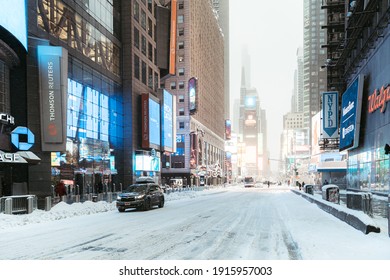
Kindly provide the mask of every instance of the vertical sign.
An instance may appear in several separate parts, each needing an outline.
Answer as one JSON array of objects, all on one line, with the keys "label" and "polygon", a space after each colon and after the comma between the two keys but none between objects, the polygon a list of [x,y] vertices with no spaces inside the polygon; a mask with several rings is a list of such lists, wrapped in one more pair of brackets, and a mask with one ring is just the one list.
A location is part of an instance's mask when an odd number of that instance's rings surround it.
[{"label": "vertical sign", "polygon": [[231,140],[231,121],[230,119],[226,119],[225,122],[225,130],[226,140]]},{"label": "vertical sign", "polygon": [[174,146],[175,148],[174,141],[174,134],[175,136],[174,125],[175,119],[174,108],[173,103],[174,105],[174,96],[166,90],[164,88],[163,93],[163,104],[161,122],[162,120],[162,150],[170,152],[174,152]]},{"label": "vertical sign", "polygon": [[341,112],[340,133],[340,142],[339,149],[340,151],[352,149],[358,147],[359,141],[360,123],[362,100],[362,96],[364,77],[363,75],[359,75],[347,89],[342,96],[342,108]]},{"label": "vertical sign", "polygon": [[322,92],[322,129],[321,133],[322,137],[321,138],[339,138],[338,131],[338,92]]},{"label": "vertical sign", "polygon": [[188,81],[188,86],[189,104],[189,108],[190,114],[195,114],[195,113],[197,109],[197,78],[193,77]]},{"label": "vertical sign", "polygon": [[172,0],[171,3],[171,18],[170,39],[170,53],[169,57],[170,59],[169,70],[169,74],[174,75],[175,75],[176,71],[176,52],[177,22],[177,0]]},{"label": "vertical sign", "polygon": [[141,97],[141,102],[142,106],[141,110],[142,114],[142,123],[141,127],[142,131],[142,147],[145,148],[149,148],[149,95],[148,93],[144,93]]},{"label": "vertical sign", "polygon": [[[66,117],[64,108],[66,108],[67,80],[67,52],[62,47],[46,46],[38,46],[38,61],[40,88],[41,125],[42,137],[42,150],[47,151],[56,151],[63,150],[64,146],[66,133],[65,131]],[[49,144],[59,144],[59,146],[53,145],[55,146]]]}]

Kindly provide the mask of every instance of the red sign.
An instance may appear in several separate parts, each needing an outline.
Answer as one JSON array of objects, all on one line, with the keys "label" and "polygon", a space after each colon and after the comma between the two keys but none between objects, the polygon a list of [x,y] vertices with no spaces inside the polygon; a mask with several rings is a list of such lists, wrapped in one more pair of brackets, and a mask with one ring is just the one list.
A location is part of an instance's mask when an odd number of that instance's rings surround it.
[{"label": "red sign", "polygon": [[142,106],[141,110],[142,114],[142,123],[141,127],[142,131],[142,147],[145,148],[149,148],[150,144],[149,143],[149,94],[147,93],[145,93],[141,95],[141,102]]},{"label": "red sign", "polygon": [[380,108],[381,113],[385,112],[386,108],[387,102],[390,101],[390,89],[389,85],[385,85],[387,86],[382,86],[380,90],[376,89],[375,90],[368,98],[368,110],[369,114],[374,112]]}]

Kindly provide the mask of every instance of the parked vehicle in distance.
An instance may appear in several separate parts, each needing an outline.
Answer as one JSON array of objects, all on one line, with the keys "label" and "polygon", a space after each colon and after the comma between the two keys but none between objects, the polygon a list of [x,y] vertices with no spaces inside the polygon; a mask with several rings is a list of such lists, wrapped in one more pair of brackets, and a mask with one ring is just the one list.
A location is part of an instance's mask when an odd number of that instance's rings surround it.
[{"label": "parked vehicle in distance", "polygon": [[244,186],[245,188],[250,187],[254,187],[255,185],[255,181],[253,177],[249,176],[248,176],[244,178]]},{"label": "parked vehicle in distance", "polygon": [[160,208],[164,207],[165,200],[164,196],[163,191],[159,185],[155,183],[153,179],[149,177],[140,177],[135,184],[131,185],[125,189],[117,197],[116,206],[119,212],[123,212],[127,209],[131,208],[135,208],[138,210],[142,210],[146,211],[150,209],[154,206],[158,206]]}]

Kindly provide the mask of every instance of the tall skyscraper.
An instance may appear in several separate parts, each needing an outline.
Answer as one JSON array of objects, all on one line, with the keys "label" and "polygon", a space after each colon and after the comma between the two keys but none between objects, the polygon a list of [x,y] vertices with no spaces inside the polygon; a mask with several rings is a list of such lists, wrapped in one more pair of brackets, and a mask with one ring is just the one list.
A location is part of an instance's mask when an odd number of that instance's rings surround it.
[{"label": "tall skyscraper", "polygon": [[210,0],[182,0],[177,2],[177,31],[176,74],[170,76],[164,82],[164,87],[176,95],[177,106],[177,149],[176,153],[170,155],[171,163],[168,167],[163,161],[163,178],[166,184],[172,178],[182,178],[185,185],[198,184],[201,174],[208,173],[207,183],[217,182],[224,175],[221,171],[225,158],[224,147],[225,139],[225,116],[224,107],[220,104],[225,104],[224,77],[224,38],[215,12]]},{"label": "tall skyscraper", "polygon": [[327,75],[326,71],[321,71],[321,67],[325,62],[327,58],[326,50],[320,46],[326,42],[326,31],[321,28],[326,19],[326,11],[321,8],[321,1],[304,0],[304,55],[303,59],[304,63],[304,85],[303,83],[304,91],[303,101],[304,123],[305,127],[311,127],[311,119],[316,113],[320,111],[320,93],[326,90],[327,82]]},{"label": "tall skyscraper", "polygon": [[230,65],[229,60],[230,52],[229,41],[230,43],[229,28],[229,0],[211,0],[214,8],[217,13],[217,18],[223,33],[224,39],[224,80],[225,102],[225,119],[230,119],[230,101],[231,103],[230,96]]}]

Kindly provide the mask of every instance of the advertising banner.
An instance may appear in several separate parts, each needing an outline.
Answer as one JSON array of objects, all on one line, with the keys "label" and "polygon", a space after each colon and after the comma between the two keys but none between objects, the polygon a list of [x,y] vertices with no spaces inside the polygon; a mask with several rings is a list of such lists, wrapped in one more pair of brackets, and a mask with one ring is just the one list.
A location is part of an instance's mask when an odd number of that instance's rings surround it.
[{"label": "advertising banner", "polygon": [[322,114],[321,139],[326,138],[339,138],[338,131],[338,92],[322,92]]},{"label": "advertising banner", "polygon": [[175,75],[176,71],[176,43],[177,33],[176,35],[177,29],[177,0],[172,0],[171,3],[171,18],[170,39],[170,53],[169,57],[170,61],[169,68],[169,74],[174,75]]},{"label": "advertising banner", "polygon": [[38,63],[40,87],[40,101],[42,144],[42,151],[60,151],[65,149],[65,142],[66,134],[65,127],[66,123],[67,93],[67,87],[68,83],[67,78],[67,51],[61,47],[47,46],[38,46]]},{"label": "advertising banner", "polygon": [[190,114],[195,114],[195,113],[197,110],[197,93],[198,95],[197,88],[197,78],[193,77],[188,81],[188,86],[189,104],[189,108]]},{"label": "advertising banner", "polygon": [[347,89],[342,96],[342,108],[341,112],[340,133],[340,144],[339,149],[340,151],[352,149],[358,147],[359,143],[360,122],[362,101],[362,96],[364,79],[364,75],[359,75]]},{"label": "advertising banner", "polygon": [[23,46],[27,51],[27,21],[26,0],[14,0],[11,2],[8,0],[0,0],[0,5],[3,9],[0,9],[0,25],[11,33]]},{"label": "advertising banner", "polygon": [[170,152],[175,152],[175,140],[174,142],[176,132],[174,128],[175,128],[176,117],[174,108],[175,100],[175,96],[174,96],[166,90],[164,88],[163,93],[163,104],[161,122],[162,120],[162,150]]},{"label": "advertising banner", "polygon": [[159,100],[148,93],[144,93],[141,97],[141,102],[142,106],[141,110],[142,122],[141,129],[142,127],[142,148],[148,149],[152,148],[160,150],[161,139],[160,138],[160,129],[161,131],[160,122],[160,115],[161,117]]}]

